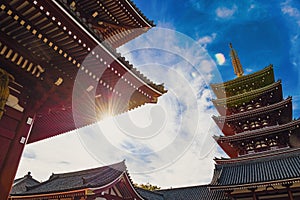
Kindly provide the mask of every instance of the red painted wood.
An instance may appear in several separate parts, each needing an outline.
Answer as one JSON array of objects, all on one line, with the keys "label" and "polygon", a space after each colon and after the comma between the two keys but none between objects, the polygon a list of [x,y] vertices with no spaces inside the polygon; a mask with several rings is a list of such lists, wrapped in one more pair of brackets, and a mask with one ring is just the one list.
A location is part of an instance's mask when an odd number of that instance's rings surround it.
[{"label": "red painted wood", "polygon": [[[21,139],[23,136],[26,140],[27,139],[33,124],[33,122],[30,124],[27,123],[28,116],[29,117],[33,118],[35,114],[31,111],[28,112],[24,114],[20,123],[19,123],[17,128],[15,132],[15,136],[14,138],[10,140],[10,139],[5,140],[1,135],[1,152],[0,159],[1,157],[0,164],[1,168],[0,173],[0,199],[3,200],[7,199],[9,195],[9,193],[13,184],[14,179],[18,166],[21,157],[26,141],[23,142],[25,143],[21,143]],[[2,149],[4,153],[6,151],[5,155],[2,155]]]}]

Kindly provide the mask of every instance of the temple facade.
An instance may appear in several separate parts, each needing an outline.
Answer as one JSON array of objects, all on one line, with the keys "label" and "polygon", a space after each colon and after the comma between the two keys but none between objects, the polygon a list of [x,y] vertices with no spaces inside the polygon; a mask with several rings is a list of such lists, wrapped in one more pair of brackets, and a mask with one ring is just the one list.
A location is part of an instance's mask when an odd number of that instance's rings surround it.
[{"label": "temple facade", "polygon": [[212,117],[224,135],[220,136],[214,136],[215,140],[230,158],[215,158],[216,163],[213,177],[210,185],[208,186],[211,191],[222,191],[228,195],[231,199],[285,199],[289,200],[300,199],[300,127],[300,120],[292,118],[292,97],[283,98],[281,81],[275,81],[273,69],[272,65],[252,74],[247,75],[243,75],[242,67],[236,53],[230,44],[231,50],[232,62],[237,78],[226,82],[210,85],[217,98],[213,102],[220,115]]},{"label": "temple facade", "polygon": [[0,8],[0,100],[0,199],[7,199],[25,144],[34,142],[61,134],[95,123],[108,115],[116,115],[143,105],[147,103],[156,103],[158,98],[166,92],[163,86],[154,83],[132,66],[126,59],[116,52],[116,48],[142,34],[154,26],[153,22],[146,18],[131,0],[53,0],[49,1],[39,0],[14,0],[12,1],[1,1]]}]

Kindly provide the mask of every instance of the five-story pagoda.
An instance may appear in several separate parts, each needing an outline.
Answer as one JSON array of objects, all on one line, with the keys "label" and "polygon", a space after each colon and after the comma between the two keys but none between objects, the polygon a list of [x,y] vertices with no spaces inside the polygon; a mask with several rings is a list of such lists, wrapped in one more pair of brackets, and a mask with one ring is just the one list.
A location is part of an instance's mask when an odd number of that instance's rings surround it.
[{"label": "five-story pagoda", "polygon": [[213,116],[214,120],[225,136],[214,136],[215,140],[230,158],[215,158],[216,165],[213,178],[210,187],[211,190],[224,190],[232,199],[296,199],[300,198],[300,149],[299,130],[300,120],[292,120],[292,97],[283,98],[282,91],[281,81],[275,81],[274,77],[273,66],[271,65],[255,73],[247,75],[243,75],[243,69],[236,52],[230,43],[232,64],[237,78],[226,82],[210,85],[217,98],[212,101],[221,116]]}]

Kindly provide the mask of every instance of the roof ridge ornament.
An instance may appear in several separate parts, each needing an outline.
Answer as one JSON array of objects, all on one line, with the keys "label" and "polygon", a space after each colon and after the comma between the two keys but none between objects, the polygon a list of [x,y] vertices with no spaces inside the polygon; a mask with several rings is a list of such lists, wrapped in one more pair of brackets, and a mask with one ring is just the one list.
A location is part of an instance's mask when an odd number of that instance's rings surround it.
[{"label": "roof ridge ornament", "polygon": [[232,64],[234,69],[234,73],[238,76],[236,77],[241,77],[244,73],[243,69],[237,54],[235,50],[233,49],[232,44],[232,43],[229,44],[230,48],[230,53]]}]

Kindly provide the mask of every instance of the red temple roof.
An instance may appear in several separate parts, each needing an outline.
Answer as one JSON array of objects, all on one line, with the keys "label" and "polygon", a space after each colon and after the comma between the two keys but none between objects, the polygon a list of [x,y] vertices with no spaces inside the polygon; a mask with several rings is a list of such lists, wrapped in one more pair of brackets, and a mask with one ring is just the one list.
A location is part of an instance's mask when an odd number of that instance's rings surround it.
[{"label": "red temple roof", "polygon": [[0,21],[1,25],[0,50],[1,68],[13,76],[14,80],[9,84],[10,94],[9,99],[5,108],[6,112],[0,121],[0,199],[5,199],[10,189],[25,144],[54,136],[69,131],[89,125],[98,121],[108,114],[115,115],[122,113],[148,103],[156,103],[158,98],[166,92],[163,85],[157,85],[149,80],[118,54],[114,48],[132,39],[145,32],[154,25],[145,18],[132,2],[127,0],[93,1],[86,1],[54,0],[50,1],[36,0],[31,1],[25,0],[15,0],[13,1],[1,1],[0,6]]},{"label": "red temple roof", "polygon": [[[35,120],[35,124],[28,142],[33,142],[94,123],[101,119],[101,115],[109,114],[114,115],[130,110],[146,103],[157,103],[157,98],[166,92],[163,86],[152,83],[109,46],[102,43],[99,39],[99,35],[91,33],[90,29],[85,27],[77,17],[67,13],[64,6],[57,2],[43,1],[35,1],[31,3],[19,0],[1,5],[2,26],[4,27],[0,42],[0,52],[4,56],[3,65],[4,69],[14,76],[17,84],[21,86],[19,90],[22,95],[16,93],[20,106],[24,108],[30,98],[38,101],[35,106],[38,110]],[[131,5],[131,2],[124,1],[124,6],[134,12],[135,17],[144,22],[143,26],[149,25],[145,19],[138,13],[141,11],[134,11],[135,6]],[[15,24],[18,28],[11,29],[10,24]],[[85,99],[94,99],[94,105]],[[84,5],[78,5],[83,12]],[[109,6],[116,7],[111,2]],[[74,120],[74,114],[79,116]],[[111,12],[117,12],[114,8]],[[93,1],[93,8],[96,2]],[[81,94],[76,96],[76,92]]]},{"label": "red temple roof", "polygon": [[58,2],[71,14],[90,29],[93,32],[100,34],[99,41],[105,41],[110,44],[114,49],[138,36],[154,26],[153,22],[146,18],[143,14],[135,5],[131,0],[119,0],[118,2],[112,1],[100,0],[62,1],[62,0]]}]

